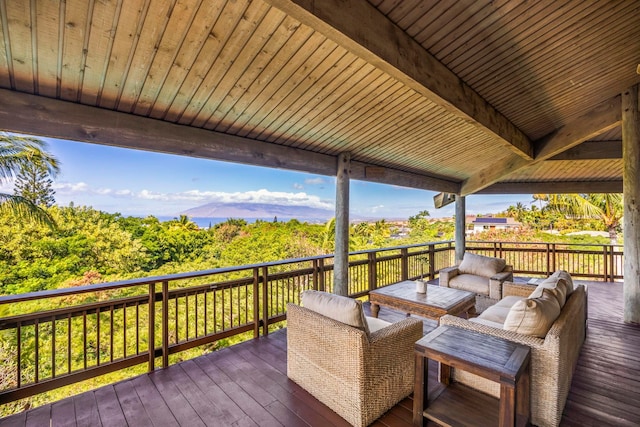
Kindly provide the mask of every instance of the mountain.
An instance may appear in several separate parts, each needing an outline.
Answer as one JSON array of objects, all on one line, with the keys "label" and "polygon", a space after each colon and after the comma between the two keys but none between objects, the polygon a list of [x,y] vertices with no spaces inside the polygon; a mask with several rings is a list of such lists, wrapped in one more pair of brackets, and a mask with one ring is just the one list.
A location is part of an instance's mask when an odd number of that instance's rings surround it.
[{"label": "mountain", "polygon": [[221,203],[213,202],[186,210],[179,213],[192,217],[219,218],[247,218],[272,219],[277,216],[282,219],[288,219],[293,218],[303,220],[328,220],[335,215],[333,210],[306,207],[304,206],[292,206],[273,204],[241,203]]}]

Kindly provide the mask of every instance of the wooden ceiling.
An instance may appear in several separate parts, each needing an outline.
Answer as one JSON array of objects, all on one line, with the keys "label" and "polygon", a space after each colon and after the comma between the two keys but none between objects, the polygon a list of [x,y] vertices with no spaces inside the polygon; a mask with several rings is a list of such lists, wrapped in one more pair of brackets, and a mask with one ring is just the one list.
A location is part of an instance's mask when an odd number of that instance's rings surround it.
[{"label": "wooden ceiling", "polygon": [[338,153],[351,152],[353,178],[463,194],[489,192],[622,191],[620,94],[640,81],[640,1],[532,1],[307,0],[0,0],[0,129],[10,131],[334,175]]}]

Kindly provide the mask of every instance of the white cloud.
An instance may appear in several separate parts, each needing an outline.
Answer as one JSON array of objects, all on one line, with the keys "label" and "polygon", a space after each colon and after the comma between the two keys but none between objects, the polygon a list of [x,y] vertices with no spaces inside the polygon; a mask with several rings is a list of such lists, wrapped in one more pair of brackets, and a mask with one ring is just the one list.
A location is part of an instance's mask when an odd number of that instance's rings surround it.
[{"label": "white cloud", "polygon": [[[169,204],[177,209],[185,209],[210,202],[227,203],[253,203],[276,204],[288,206],[304,206],[325,209],[333,209],[333,204],[318,197],[304,192],[276,192],[263,189],[241,192],[223,192],[192,190],[170,193],[164,193],[148,190],[134,191],[127,189],[92,188],[84,182],[78,183],[59,183],[54,185],[57,194],[73,200],[74,197],[82,197],[82,199],[88,199],[94,196],[134,199],[151,202],[160,202],[165,209]],[[92,201],[88,200],[74,200],[78,203],[96,205]]]},{"label": "white cloud", "polygon": [[[64,194],[81,193],[90,192],[89,187],[86,183],[82,182],[76,183],[53,183],[52,188],[58,193]],[[91,192],[98,193],[95,190]]]},{"label": "white cloud", "polygon": [[326,181],[325,179],[321,177],[316,177],[318,178],[309,178],[304,180],[304,183],[308,185],[321,185],[326,183]]},{"label": "white cloud", "polygon": [[298,183],[294,183],[293,186],[294,189],[300,190],[304,189],[304,186],[303,185]]},{"label": "white cloud", "polygon": [[379,205],[371,207],[371,212],[375,213],[380,209],[384,208],[386,206],[382,205]]}]

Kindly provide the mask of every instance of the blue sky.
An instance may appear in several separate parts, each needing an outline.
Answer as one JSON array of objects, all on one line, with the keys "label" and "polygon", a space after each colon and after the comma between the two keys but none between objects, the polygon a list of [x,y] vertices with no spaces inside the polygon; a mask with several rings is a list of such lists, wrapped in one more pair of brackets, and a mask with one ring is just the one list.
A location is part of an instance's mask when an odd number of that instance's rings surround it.
[{"label": "blue sky", "polygon": [[[64,206],[72,202],[76,205],[84,205],[108,212],[117,212],[127,215],[145,216],[150,214],[160,216],[175,216],[187,209],[211,202],[239,202],[272,203],[333,209],[335,204],[335,177],[325,176],[150,152],[46,138],[40,138],[48,142],[48,150],[60,161],[61,171],[54,183],[56,203]],[[350,188],[352,217],[380,218],[405,218],[427,209],[433,218],[453,216],[454,205],[436,210],[433,204],[434,192],[352,180]],[[519,201],[528,206],[532,199],[531,195],[510,195],[506,196],[467,196],[467,214],[482,214],[498,212]],[[4,185],[0,192],[12,192],[11,186]]]}]

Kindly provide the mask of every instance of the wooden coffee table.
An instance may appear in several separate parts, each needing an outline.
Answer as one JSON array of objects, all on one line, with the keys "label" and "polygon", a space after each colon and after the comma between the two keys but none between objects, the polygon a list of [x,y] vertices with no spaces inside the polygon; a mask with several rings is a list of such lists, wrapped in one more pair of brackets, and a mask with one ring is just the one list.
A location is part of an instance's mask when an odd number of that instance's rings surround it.
[{"label": "wooden coffee table", "polygon": [[475,293],[444,287],[428,285],[426,294],[416,293],[416,281],[404,281],[370,291],[369,296],[371,304],[371,312],[374,317],[378,317],[379,307],[381,305],[411,314],[435,320],[447,314],[456,315],[467,312],[468,317],[476,316],[475,307]]}]

